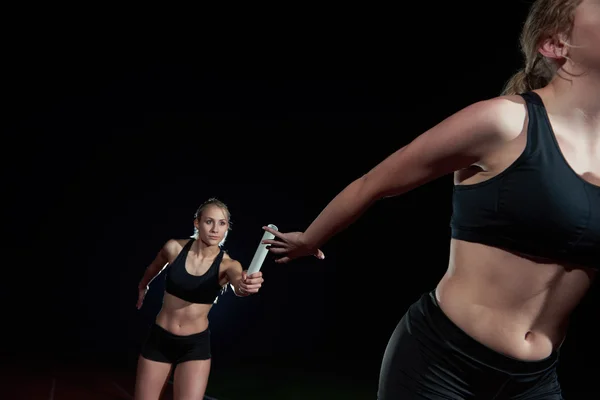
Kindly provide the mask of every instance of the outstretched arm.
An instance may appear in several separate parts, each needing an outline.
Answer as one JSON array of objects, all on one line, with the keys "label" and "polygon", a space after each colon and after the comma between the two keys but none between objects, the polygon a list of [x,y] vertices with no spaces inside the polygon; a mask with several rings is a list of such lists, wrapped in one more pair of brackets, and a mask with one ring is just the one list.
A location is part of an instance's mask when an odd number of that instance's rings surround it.
[{"label": "outstretched arm", "polygon": [[376,201],[382,198],[399,195],[444,175],[477,164],[487,154],[513,139],[503,117],[512,109],[508,109],[514,102],[505,98],[495,98],[470,105],[449,117],[385,159],[366,174],[352,182],[327,205],[304,233],[279,233],[266,228],[282,241],[267,240],[263,243],[271,244],[270,251],[275,254],[288,255],[277,262],[286,262],[295,257],[308,254],[316,254],[317,250],[334,235],[352,223]]},{"label": "outstretched arm", "polygon": [[238,261],[232,260],[226,271],[229,281],[229,283],[233,288],[235,294],[240,297],[244,297],[258,292],[263,282],[262,272],[257,272],[247,277],[246,271],[243,270],[241,265]]}]

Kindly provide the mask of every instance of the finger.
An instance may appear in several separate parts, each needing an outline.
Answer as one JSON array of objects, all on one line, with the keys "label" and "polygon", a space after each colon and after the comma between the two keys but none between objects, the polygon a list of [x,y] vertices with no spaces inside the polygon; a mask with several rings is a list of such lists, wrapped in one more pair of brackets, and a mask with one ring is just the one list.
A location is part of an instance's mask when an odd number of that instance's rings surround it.
[{"label": "finger", "polygon": [[289,250],[289,249],[281,247],[268,247],[269,252],[276,254],[283,254],[288,252]]},{"label": "finger", "polygon": [[284,234],[281,232],[277,230],[275,230],[267,226],[263,226],[263,230],[264,230],[271,233],[276,237],[280,238],[284,238]]},{"label": "finger", "polygon": [[257,290],[261,288],[263,286],[260,283],[256,285],[246,285],[246,289],[245,289],[247,292],[253,290]]},{"label": "finger", "polygon": [[242,272],[242,280],[245,281],[246,281],[246,280],[248,276],[247,275],[247,271],[245,270],[243,271]]},{"label": "finger", "polygon": [[253,273],[246,277],[252,279],[257,278],[261,278],[262,276],[262,272],[260,271]]},{"label": "finger", "polygon": [[325,257],[324,253],[320,250],[317,250],[317,254],[316,252],[315,257],[316,257],[321,260],[325,258]]},{"label": "finger", "polygon": [[291,258],[289,257],[281,257],[283,258],[279,258],[274,261],[277,263],[287,263],[291,261]]},{"label": "finger", "polygon": [[264,239],[262,242],[263,244],[267,244],[273,246],[280,246],[285,245],[285,242],[283,242],[279,240],[268,239]]},{"label": "finger", "polygon": [[261,284],[264,282],[264,279],[260,278],[256,278],[254,279],[250,279],[244,282],[245,285],[248,286],[254,285]]}]

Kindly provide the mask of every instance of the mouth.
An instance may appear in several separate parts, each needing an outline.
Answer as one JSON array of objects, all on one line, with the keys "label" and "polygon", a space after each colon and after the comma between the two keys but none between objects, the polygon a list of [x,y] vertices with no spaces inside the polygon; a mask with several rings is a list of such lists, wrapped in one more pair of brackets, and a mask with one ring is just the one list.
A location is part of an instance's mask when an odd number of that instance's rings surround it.
[{"label": "mouth", "polygon": [[217,240],[220,238],[216,236],[209,236],[210,239]]}]

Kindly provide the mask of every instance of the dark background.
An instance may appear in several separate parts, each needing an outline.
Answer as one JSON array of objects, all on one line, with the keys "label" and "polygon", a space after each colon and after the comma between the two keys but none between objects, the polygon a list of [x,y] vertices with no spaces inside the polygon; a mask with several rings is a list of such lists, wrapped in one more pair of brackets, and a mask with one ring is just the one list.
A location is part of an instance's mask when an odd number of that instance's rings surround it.
[{"label": "dark background", "polygon": [[[98,366],[133,379],[140,344],[161,305],[165,276],[154,281],[141,312],[135,309],[138,279],[166,240],[190,236],[195,208],[212,195],[228,203],[234,224],[225,249],[247,267],[262,235],[261,226],[272,222],[284,231],[305,229],[327,203],[350,182],[434,124],[472,102],[498,95],[508,77],[522,65],[517,40],[528,3],[516,2],[509,7],[484,9],[480,5],[414,6],[410,14],[379,12],[385,20],[332,19],[331,31],[322,34],[303,23],[286,39],[262,26],[269,41],[248,38],[252,30],[230,36],[222,34],[156,45],[124,35],[108,39],[105,33],[24,36],[7,59],[2,157],[3,269],[2,356],[7,365],[25,365],[24,374],[41,365],[75,365]],[[445,271],[448,256],[452,179],[450,175],[400,197],[379,201],[360,220],[325,245],[326,260],[303,259],[288,265],[275,265],[270,258],[263,265],[265,283],[259,295],[240,300],[227,291],[210,312],[214,363],[207,394],[221,399],[286,398],[303,389],[310,398],[375,398],[380,362],[389,336],[404,312],[424,291],[432,290]],[[567,398],[588,398],[598,374],[597,294],[592,292],[576,313],[563,350],[560,375]]]}]

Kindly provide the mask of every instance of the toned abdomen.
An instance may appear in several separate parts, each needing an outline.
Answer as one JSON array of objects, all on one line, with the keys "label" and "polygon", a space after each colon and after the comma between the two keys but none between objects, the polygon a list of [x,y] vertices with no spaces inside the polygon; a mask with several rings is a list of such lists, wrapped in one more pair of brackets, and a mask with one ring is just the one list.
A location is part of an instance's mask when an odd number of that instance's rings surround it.
[{"label": "toned abdomen", "polygon": [[554,349],[558,348],[564,339],[569,316],[591,285],[592,274],[589,270],[526,258],[500,249],[474,243],[452,240],[448,270],[438,285],[436,292],[440,306],[449,319],[469,335],[491,349],[514,358],[525,360],[539,360],[548,357]]}]

